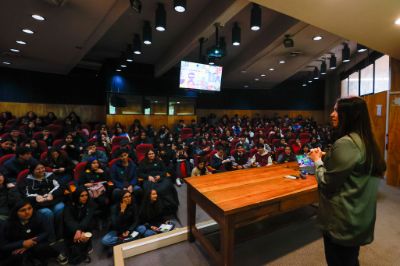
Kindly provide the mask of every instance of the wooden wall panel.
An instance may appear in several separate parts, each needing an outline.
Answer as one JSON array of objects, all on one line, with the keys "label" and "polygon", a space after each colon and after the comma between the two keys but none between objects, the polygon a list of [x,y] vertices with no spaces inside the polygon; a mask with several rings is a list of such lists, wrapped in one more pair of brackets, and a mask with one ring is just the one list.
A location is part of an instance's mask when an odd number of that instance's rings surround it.
[{"label": "wooden wall panel", "polygon": [[198,118],[205,116],[207,116],[211,113],[213,113],[220,117],[226,114],[230,117],[234,116],[236,113],[240,116],[246,115],[252,117],[259,113],[262,116],[266,115],[268,117],[272,117],[276,114],[283,117],[283,116],[287,115],[292,118],[301,115],[304,117],[313,117],[318,123],[323,124],[327,123],[329,117],[325,117],[324,110],[319,111],[307,110],[235,110],[213,109],[197,109],[196,112]]},{"label": "wooden wall panel", "polygon": [[37,115],[42,116],[46,115],[49,112],[54,112],[58,118],[65,118],[72,110],[81,118],[82,122],[105,121],[105,115],[106,113],[105,106],[91,105],[69,105],[53,104],[31,103],[0,102],[0,111],[11,111],[16,117],[20,117],[25,115],[29,111],[34,111]]},{"label": "wooden wall panel", "polygon": [[173,127],[178,121],[182,119],[188,126],[192,119],[197,119],[197,116],[179,116],[157,115],[106,115],[106,122],[109,127],[113,127],[117,121],[119,122],[128,129],[135,119],[139,120],[144,127],[150,124],[156,129],[163,125],[167,125],[169,128],[173,128]]},{"label": "wooden wall panel", "polygon": [[400,61],[391,58],[390,64],[391,66],[391,88],[389,102],[389,121],[388,142],[387,165],[388,167],[386,175],[387,177],[387,184],[395,186],[400,186]]},{"label": "wooden wall panel", "polygon": [[[365,96],[364,97],[367,104],[371,120],[372,128],[378,145],[383,156],[385,148],[386,130],[387,96],[387,91],[381,93]],[[381,105],[381,116],[377,116],[377,105]]]}]

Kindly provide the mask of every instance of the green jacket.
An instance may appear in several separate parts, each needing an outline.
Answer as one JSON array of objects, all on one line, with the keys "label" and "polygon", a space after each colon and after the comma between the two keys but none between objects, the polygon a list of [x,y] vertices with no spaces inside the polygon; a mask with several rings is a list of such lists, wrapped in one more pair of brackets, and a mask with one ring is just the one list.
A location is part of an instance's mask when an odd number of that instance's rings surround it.
[{"label": "green jacket", "polygon": [[365,147],[358,134],[352,133],[337,140],[330,151],[326,155],[323,162],[320,160],[315,162],[316,170],[316,176],[318,183],[320,199],[318,214],[320,226],[324,232],[329,234],[334,242],[346,246],[353,246],[369,244],[373,241],[374,229],[376,214],[376,203],[379,178],[365,174]]}]

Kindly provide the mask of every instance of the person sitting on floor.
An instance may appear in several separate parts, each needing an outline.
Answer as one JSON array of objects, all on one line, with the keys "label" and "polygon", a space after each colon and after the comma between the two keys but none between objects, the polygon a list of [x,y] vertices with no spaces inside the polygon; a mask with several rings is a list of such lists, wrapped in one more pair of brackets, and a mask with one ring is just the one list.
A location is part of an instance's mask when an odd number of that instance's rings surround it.
[{"label": "person sitting on floor", "polygon": [[264,145],[260,143],[258,143],[256,147],[257,147],[257,151],[250,160],[252,167],[260,167],[265,166],[272,165],[272,159],[270,154],[264,149]]},{"label": "person sitting on floor", "polygon": [[47,259],[50,257],[56,257],[59,264],[64,265],[68,263],[68,258],[63,254],[56,251],[55,246],[49,246],[47,224],[40,214],[35,211],[31,203],[27,200],[22,200],[17,202],[12,211],[9,218],[3,227],[0,233],[0,252],[5,255],[5,259],[1,261],[0,265],[9,266],[47,265]]},{"label": "person sitting on floor", "polygon": [[93,219],[95,207],[92,205],[87,188],[80,186],[72,193],[70,201],[67,204],[64,211],[65,237],[67,243],[70,250],[69,261],[72,264],[78,264],[81,262],[90,263],[91,259],[89,255],[92,250],[92,234],[91,230],[93,223]]},{"label": "person sitting on floor", "polygon": [[138,208],[133,199],[133,195],[129,191],[126,190],[118,192],[115,198],[115,204],[111,208],[111,230],[103,237],[101,241],[104,246],[109,247],[125,242],[133,240],[137,236],[131,235],[136,231],[139,224],[139,213]]}]

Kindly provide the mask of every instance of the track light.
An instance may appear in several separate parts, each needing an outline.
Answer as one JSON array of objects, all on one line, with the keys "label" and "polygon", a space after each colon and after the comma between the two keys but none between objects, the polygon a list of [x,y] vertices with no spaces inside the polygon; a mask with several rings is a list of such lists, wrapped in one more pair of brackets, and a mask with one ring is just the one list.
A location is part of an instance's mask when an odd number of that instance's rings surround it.
[{"label": "track light", "polygon": [[142,8],[142,4],[140,0],[130,0],[130,2],[131,8],[135,10],[136,12],[141,13]]},{"label": "track light", "polygon": [[251,11],[251,19],[250,23],[251,29],[252,31],[256,31],[260,30],[261,24],[261,7],[257,4],[253,4]]},{"label": "track light", "polygon": [[326,58],[324,58],[321,64],[320,70],[320,74],[322,75],[326,75],[327,73],[327,65],[325,59]]},{"label": "track light", "polygon": [[347,43],[344,43],[344,46],[342,50],[342,62],[346,63],[350,61],[350,50]]},{"label": "track light", "polygon": [[179,12],[180,13],[185,12],[186,10],[186,0],[174,0],[174,7],[175,11]]},{"label": "track light", "polygon": [[361,53],[367,51],[367,47],[365,47],[365,46],[361,44],[357,44],[357,52]]},{"label": "track light", "polygon": [[165,31],[166,29],[166,12],[164,6],[164,4],[160,3],[157,4],[156,15],[156,21],[155,26],[157,31]]},{"label": "track light", "polygon": [[337,62],[335,54],[332,54],[329,61],[330,62],[329,67],[329,69],[334,69],[336,68],[336,64]]},{"label": "track light", "polygon": [[141,42],[139,34],[135,34],[134,36],[133,43],[133,53],[138,55],[142,53],[141,48]]},{"label": "track light", "polygon": [[232,45],[237,46],[239,46],[241,42],[241,30],[237,22],[235,22],[232,28]]},{"label": "track light", "polygon": [[143,42],[145,45],[149,45],[152,44],[152,31],[151,26],[149,21],[144,21],[143,28]]},{"label": "track light", "polygon": [[290,35],[288,34],[286,35],[285,36],[285,37],[283,41],[283,44],[285,48],[289,48],[294,47],[294,42]]},{"label": "track light", "polygon": [[315,67],[313,73],[313,78],[314,80],[318,80],[319,78],[319,71],[317,67]]}]

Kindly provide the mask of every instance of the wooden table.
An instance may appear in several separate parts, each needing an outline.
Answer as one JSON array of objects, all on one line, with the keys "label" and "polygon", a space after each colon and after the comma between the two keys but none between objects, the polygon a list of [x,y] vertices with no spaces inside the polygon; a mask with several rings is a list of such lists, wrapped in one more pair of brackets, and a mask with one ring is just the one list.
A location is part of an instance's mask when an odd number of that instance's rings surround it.
[{"label": "wooden table", "polygon": [[[233,265],[234,235],[235,228],[258,221],[270,216],[285,212],[311,204],[318,201],[317,183],[314,176],[309,176],[305,179],[299,179],[295,180],[284,178],[285,175],[299,174],[297,163],[287,164],[227,172],[211,175],[186,178],[187,188],[189,235],[189,241],[194,242],[196,238],[218,265]],[[220,225],[220,251],[219,253],[197,228],[195,224],[196,204],[200,207]]]}]

